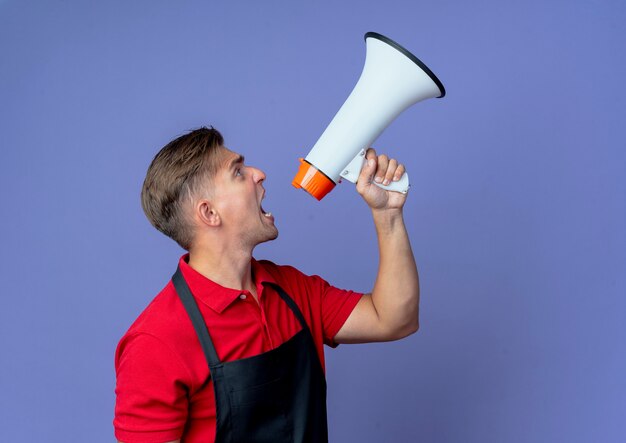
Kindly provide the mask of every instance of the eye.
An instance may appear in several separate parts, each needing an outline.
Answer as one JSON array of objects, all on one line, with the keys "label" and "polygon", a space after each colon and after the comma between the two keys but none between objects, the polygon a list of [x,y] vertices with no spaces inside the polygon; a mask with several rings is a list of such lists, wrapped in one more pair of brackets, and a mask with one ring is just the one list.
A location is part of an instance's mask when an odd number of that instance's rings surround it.
[{"label": "eye", "polygon": [[241,168],[236,168],[235,172],[235,176],[237,176],[238,177],[243,175],[242,170],[241,172]]}]

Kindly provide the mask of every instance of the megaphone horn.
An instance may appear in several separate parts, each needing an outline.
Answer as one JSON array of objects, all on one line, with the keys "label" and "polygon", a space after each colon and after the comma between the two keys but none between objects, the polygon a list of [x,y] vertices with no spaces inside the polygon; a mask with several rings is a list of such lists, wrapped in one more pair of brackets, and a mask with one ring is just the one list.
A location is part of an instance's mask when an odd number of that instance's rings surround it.
[{"label": "megaphone horn", "polygon": [[[301,165],[292,183],[297,188],[302,188],[319,201],[343,178],[355,184],[364,161],[365,150],[401,112],[417,102],[430,98],[442,98],[445,94],[444,86],[431,70],[415,56],[391,39],[375,32],[369,32],[365,34],[366,48],[366,58],[364,68],[354,89],[305,159],[300,159]],[[375,183],[382,188],[406,193],[409,187],[408,175],[405,173],[399,182],[393,182],[387,186]]]}]

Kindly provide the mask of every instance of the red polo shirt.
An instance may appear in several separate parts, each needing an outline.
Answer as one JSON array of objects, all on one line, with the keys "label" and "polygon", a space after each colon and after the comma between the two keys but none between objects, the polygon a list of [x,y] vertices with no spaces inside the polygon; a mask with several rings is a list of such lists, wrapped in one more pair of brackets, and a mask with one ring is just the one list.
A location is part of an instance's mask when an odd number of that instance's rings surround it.
[{"label": "red polo shirt", "polygon": [[[116,438],[126,443],[149,443],[166,442],[183,438],[186,443],[215,441],[215,404],[212,380],[207,383],[209,369],[193,326],[170,281],[141,314],[120,341],[115,358],[117,381],[114,425]],[[220,360],[230,361],[253,356],[275,348],[296,334],[301,328],[294,314],[271,286],[264,287],[261,282],[274,282],[283,288],[296,302],[308,323],[323,367],[324,363],[323,343],[335,347],[333,339],[350,314],[360,298],[361,294],[332,287],[319,276],[307,276],[293,267],[277,265],[268,261],[252,261],[252,274],[259,298],[258,303],[248,291],[225,288],[204,277],[188,265],[183,255],[179,265],[203,316]]]}]

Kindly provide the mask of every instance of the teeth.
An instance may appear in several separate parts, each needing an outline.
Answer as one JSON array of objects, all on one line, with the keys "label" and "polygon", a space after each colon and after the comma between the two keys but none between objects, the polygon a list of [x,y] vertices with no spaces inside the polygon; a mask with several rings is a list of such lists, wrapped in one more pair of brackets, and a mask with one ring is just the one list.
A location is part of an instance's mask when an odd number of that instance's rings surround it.
[{"label": "teeth", "polygon": [[270,212],[264,212],[263,215],[267,217],[269,217],[273,214]]}]

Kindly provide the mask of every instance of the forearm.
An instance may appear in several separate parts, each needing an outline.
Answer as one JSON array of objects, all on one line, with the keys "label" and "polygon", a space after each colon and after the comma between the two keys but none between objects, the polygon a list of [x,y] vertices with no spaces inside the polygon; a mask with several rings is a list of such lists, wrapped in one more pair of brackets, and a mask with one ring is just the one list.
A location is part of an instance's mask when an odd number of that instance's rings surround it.
[{"label": "forearm", "polygon": [[378,273],[372,293],[372,302],[376,310],[380,323],[387,332],[390,339],[398,339],[409,335],[417,330],[419,326],[419,276],[402,214],[402,209],[389,209],[385,210],[372,210],[373,217],[378,239],[379,253],[379,264]]},{"label": "forearm", "polygon": [[408,194],[384,190],[373,183],[387,183],[400,178],[404,172],[404,166],[384,155],[378,156],[371,147],[366,154],[367,161],[361,170],[357,184],[357,190],[371,209],[377,234],[379,249],[379,267],[372,294],[363,296],[335,337],[336,343],[358,343],[396,340],[416,332],[419,326],[419,282],[417,270],[403,218],[402,210]]}]

